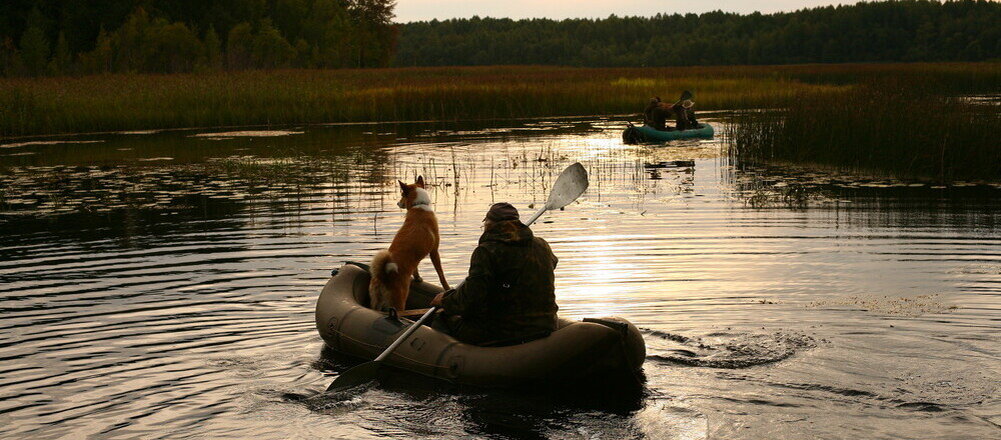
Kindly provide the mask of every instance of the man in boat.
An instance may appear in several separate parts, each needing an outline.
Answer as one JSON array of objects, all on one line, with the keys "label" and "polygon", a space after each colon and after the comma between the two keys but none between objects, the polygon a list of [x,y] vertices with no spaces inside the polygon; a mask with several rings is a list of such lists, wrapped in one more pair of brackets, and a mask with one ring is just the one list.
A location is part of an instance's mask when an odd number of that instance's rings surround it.
[{"label": "man in boat", "polygon": [[521,222],[518,211],[509,203],[497,203],[490,208],[483,221],[484,231],[471,257],[468,276],[457,288],[437,295],[430,304],[443,307],[443,312],[435,320],[432,327],[449,334],[462,342],[478,345],[510,345],[522,343],[547,336],[556,329],[558,307],[555,301],[554,272],[558,260],[545,240],[534,236],[530,228]]},{"label": "man in boat", "polygon": [[658,96],[650,99],[648,105],[644,111],[644,124],[659,130],[663,131],[667,130],[666,121],[670,114],[670,108],[665,102],[664,104]]}]

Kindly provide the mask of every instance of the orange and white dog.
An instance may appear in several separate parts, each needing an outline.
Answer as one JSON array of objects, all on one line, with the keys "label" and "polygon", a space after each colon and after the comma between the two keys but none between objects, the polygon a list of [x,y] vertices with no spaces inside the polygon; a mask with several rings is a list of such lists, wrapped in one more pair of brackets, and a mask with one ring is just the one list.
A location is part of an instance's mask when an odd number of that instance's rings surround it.
[{"label": "orange and white dog", "polygon": [[436,217],[430,206],[431,201],[422,176],[419,176],[415,184],[408,185],[398,180],[403,195],[397,205],[407,210],[405,221],[395,236],[388,250],[383,250],[377,253],[371,263],[371,280],[369,288],[372,308],[376,310],[392,307],[399,311],[405,310],[412,277],[420,280],[417,270],[418,264],[429,255],[443,287],[449,289],[442,269],[439,252],[439,231]]}]

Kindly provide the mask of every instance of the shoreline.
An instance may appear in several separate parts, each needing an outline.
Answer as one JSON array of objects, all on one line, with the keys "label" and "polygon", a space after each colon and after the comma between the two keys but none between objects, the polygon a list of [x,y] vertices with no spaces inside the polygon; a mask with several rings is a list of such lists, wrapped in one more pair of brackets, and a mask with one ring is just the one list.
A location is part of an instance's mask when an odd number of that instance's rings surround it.
[{"label": "shoreline", "polygon": [[[107,135],[143,135],[167,132],[254,128],[265,128],[272,129],[302,127],[325,127],[393,124],[422,124],[512,121],[594,119],[621,119],[641,117],[639,113],[621,113],[623,114],[560,115],[502,118],[481,118],[438,120],[365,121],[353,122],[332,122],[306,123],[239,125],[184,127],[141,130],[131,130],[37,134],[5,138],[0,138],[0,149],[11,144],[6,141],[33,140],[40,140],[55,137],[63,137]],[[722,109],[700,111],[698,115],[707,115],[736,112],[738,109]]]}]

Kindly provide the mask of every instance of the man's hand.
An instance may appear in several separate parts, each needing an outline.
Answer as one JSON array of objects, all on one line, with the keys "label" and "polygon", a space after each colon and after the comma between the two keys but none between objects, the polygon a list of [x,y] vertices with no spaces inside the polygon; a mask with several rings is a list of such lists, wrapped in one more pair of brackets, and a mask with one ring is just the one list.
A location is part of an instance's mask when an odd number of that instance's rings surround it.
[{"label": "man's hand", "polygon": [[443,292],[438,294],[434,297],[430,303],[431,306],[440,307],[442,304],[444,298],[445,292]]},{"label": "man's hand", "polygon": [[430,303],[430,306],[441,307],[443,302],[444,298],[450,295],[455,292],[455,289],[448,289],[443,292],[438,294],[434,297]]}]

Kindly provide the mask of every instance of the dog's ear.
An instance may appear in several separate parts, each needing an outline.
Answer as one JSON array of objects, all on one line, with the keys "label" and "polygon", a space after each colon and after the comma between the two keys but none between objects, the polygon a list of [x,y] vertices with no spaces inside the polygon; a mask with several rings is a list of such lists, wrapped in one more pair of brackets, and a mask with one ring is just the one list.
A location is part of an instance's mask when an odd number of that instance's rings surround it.
[{"label": "dog's ear", "polygon": [[407,193],[408,188],[406,184],[403,182],[399,180],[398,180],[401,190],[404,194]]},{"label": "dog's ear", "polygon": [[425,186],[425,182],[423,178],[423,176],[418,176],[416,183],[418,187],[424,188]]}]

